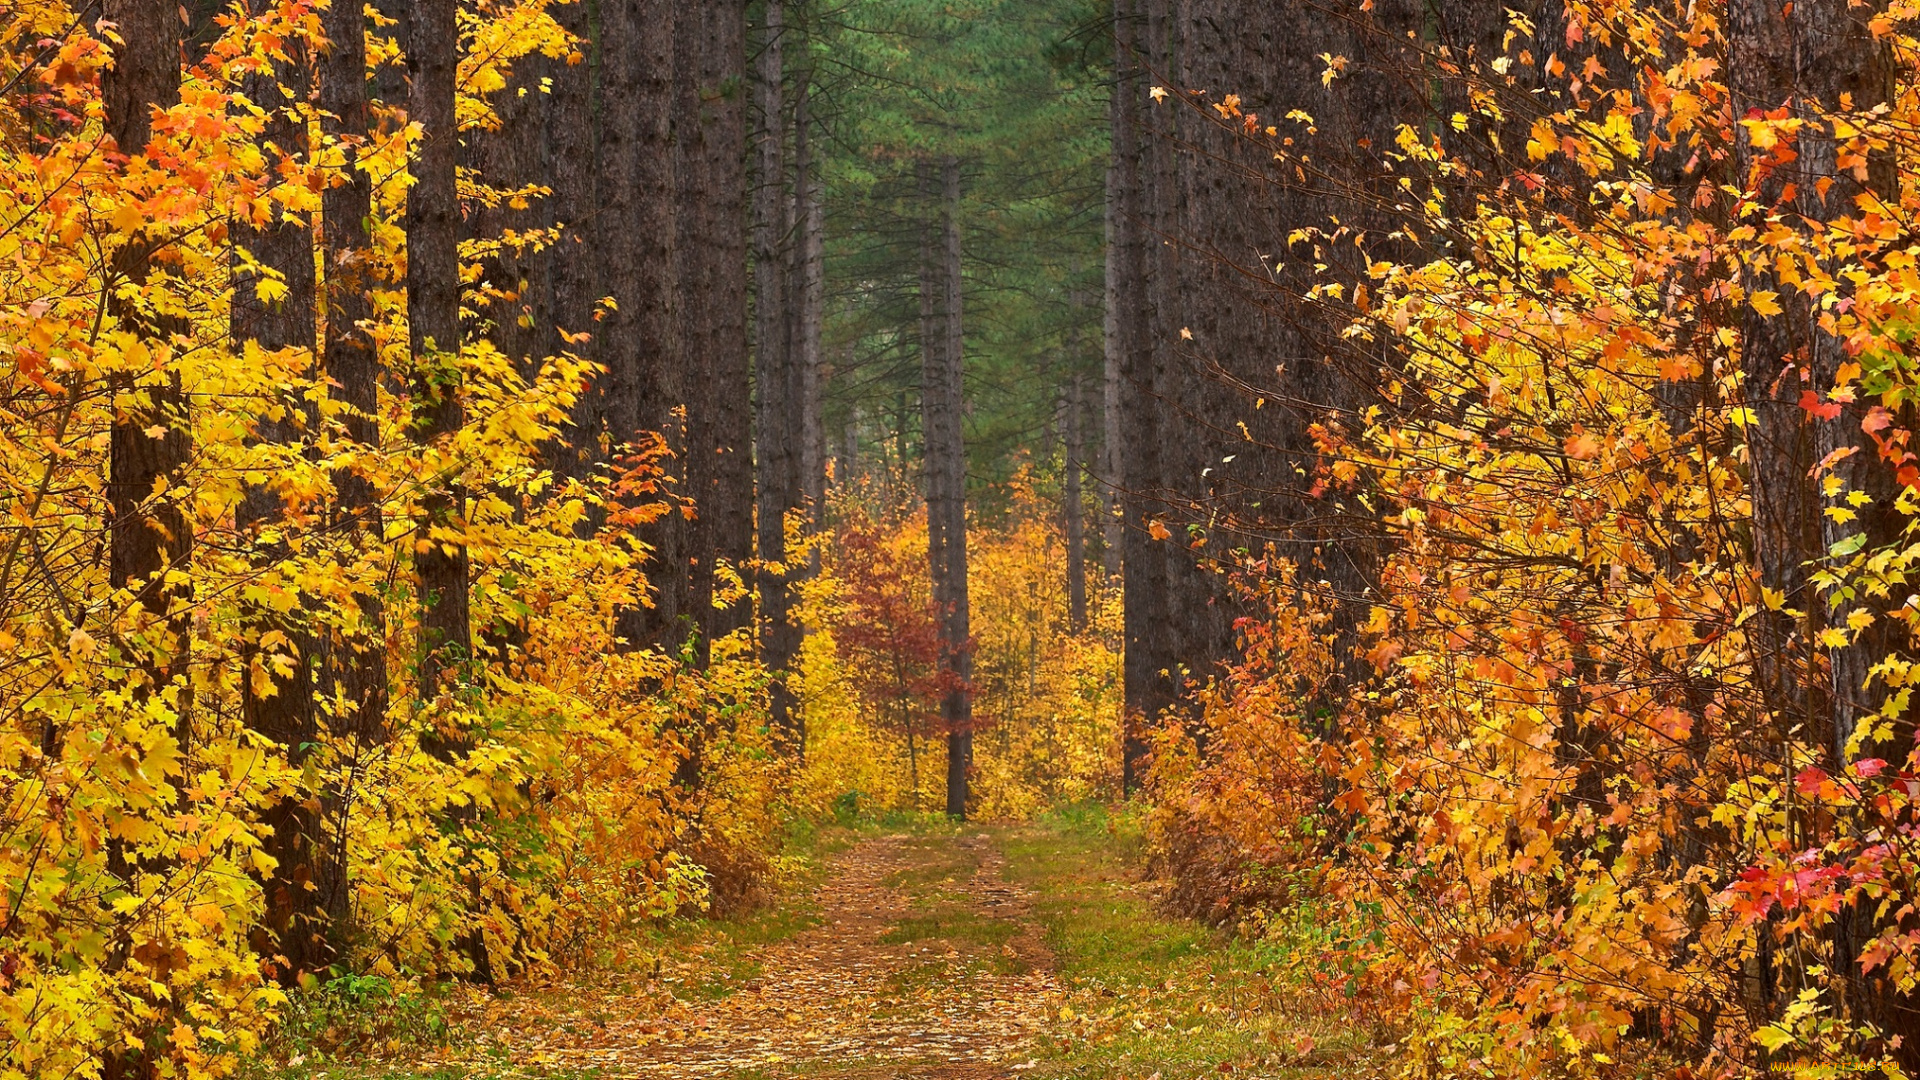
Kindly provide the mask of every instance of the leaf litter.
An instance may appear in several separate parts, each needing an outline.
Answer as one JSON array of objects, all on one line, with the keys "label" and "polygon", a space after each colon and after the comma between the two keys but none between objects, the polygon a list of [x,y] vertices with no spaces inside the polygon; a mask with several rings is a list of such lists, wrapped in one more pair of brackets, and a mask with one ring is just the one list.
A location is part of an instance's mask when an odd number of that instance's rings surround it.
[{"label": "leaf litter", "polygon": [[566,972],[536,994],[467,993],[451,1009],[452,1044],[413,1066],[425,1069],[483,1068],[495,1076],[587,1072],[603,1077],[821,1076],[878,1080],[887,1077],[970,1080],[1017,1075],[1060,1008],[1062,990],[1025,890],[1006,879],[1004,855],[984,836],[938,840],[892,835],[866,839],[831,859],[829,880],[818,889],[819,924],[754,951],[759,972],[717,1001],[675,996],[686,980],[662,972],[589,970]]}]

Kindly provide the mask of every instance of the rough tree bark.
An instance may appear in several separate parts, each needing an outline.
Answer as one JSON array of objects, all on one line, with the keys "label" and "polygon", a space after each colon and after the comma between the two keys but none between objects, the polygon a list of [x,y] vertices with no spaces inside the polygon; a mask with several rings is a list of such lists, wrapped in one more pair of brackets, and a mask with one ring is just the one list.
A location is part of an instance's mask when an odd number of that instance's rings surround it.
[{"label": "rough tree bark", "polygon": [[1139,787],[1146,748],[1145,725],[1172,703],[1165,646],[1168,605],[1165,545],[1152,539],[1150,519],[1158,519],[1156,497],[1162,486],[1160,376],[1163,348],[1155,345],[1155,334],[1164,321],[1152,272],[1165,264],[1163,217],[1153,197],[1152,175],[1169,141],[1164,138],[1147,95],[1155,74],[1154,29],[1164,44],[1168,0],[1115,0],[1114,21],[1116,80],[1112,121],[1114,154],[1110,197],[1114,206],[1114,239],[1110,248],[1115,284],[1115,329],[1112,340],[1118,384],[1119,440],[1127,444],[1114,477],[1122,510],[1122,560],[1126,577],[1123,604],[1125,732],[1123,738],[1123,789],[1130,793]]},{"label": "rough tree bark", "polygon": [[[747,0],[718,0],[701,6],[707,29],[703,36],[702,93],[712,120],[706,135],[707,184],[702,204],[708,217],[705,256],[708,262],[714,315],[711,323],[713,476],[708,517],[714,533],[714,555],[745,573],[755,547],[752,436],[752,367],[748,336],[748,240],[746,56]],[[700,609],[708,620],[708,637],[718,637],[749,624],[751,605],[737,604],[725,610]]]},{"label": "rough tree bark", "polygon": [[[461,222],[456,180],[459,143],[455,107],[458,49],[455,0],[417,0],[410,8],[409,117],[424,129],[407,204],[407,282],[410,341],[414,365],[412,384],[414,437],[424,446],[449,439],[464,423],[458,355],[461,337],[459,321],[460,279],[457,245]],[[419,698],[431,702],[449,671],[465,663],[471,655],[467,550],[461,537],[465,492],[455,477],[434,477],[423,500],[415,562],[421,604]],[[432,754],[451,760],[466,750],[463,737],[436,729],[422,740]]]},{"label": "rough tree bark", "polygon": [[1065,453],[1063,491],[1063,509],[1067,555],[1066,577],[1070,627],[1076,632],[1084,629],[1087,619],[1087,592],[1084,514],[1081,473],[1084,454],[1082,409],[1083,399],[1081,376],[1076,372],[1070,379],[1065,412]]},{"label": "rough tree bark", "polygon": [[[230,311],[230,330],[235,349],[257,349],[262,356],[295,349],[311,364],[316,343],[315,270],[311,223],[277,208],[264,224],[237,217],[232,236],[236,248],[249,253],[262,274],[243,274],[236,268]],[[263,885],[265,910],[253,944],[265,957],[285,957],[269,963],[278,979],[290,984],[299,974],[323,969],[332,960],[321,901],[316,832],[318,807],[289,793],[265,811],[262,848],[277,864]],[[284,748],[288,763],[298,767],[318,740],[313,681],[314,641],[297,619],[280,614],[269,605],[247,604],[241,715],[249,728]],[[249,100],[268,114],[261,136],[267,179],[279,174],[282,163],[299,162],[308,155],[306,119],[295,112],[309,94],[306,58],[297,46],[286,60],[246,77],[241,87]],[[285,509],[277,492],[267,485],[250,485],[236,511],[236,528],[248,537],[255,572],[269,573],[290,554],[284,537]],[[289,393],[261,403],[252,438],[259,444],[296,446],[317,418],[299,393]],[[259,298],[258,286],[269,271],[285,285],[285,295],[272,305]],[[286,644],[276,649],[261,645],[273,634]]]},{"label": "rough tree bark", "polygon": [[[954,818],[966,818],[972,741],[971,669],[965,495],[965,455],[962,429],[964,352],[962,254],[959,216],[961,187],[959,162],[949,154],[938,164],[937,217],[930,212],[922,243],[922,420],[929,528],[929,553],[935,603],[939,611],[943,669],[951,680],[942,699],[942,721],[947,733],[946,812]],[[933,169],[925,168],[921,175],[931,181]]]},{"label": "rough tree bark", "polygon": [[[599,212],[618,227],[599,231],[602,283],[618,304],[602,324],[602,356],[609,368],[604,403],[608,432],[617,447],[648,433],[661,433],[676,454],[685,452],[675,410],[684,403],[685,388],[677,313],[675,152],[673,142],[675,23],[679,5],[668,0],[611,0],[600,7],[603,64]],[[685,516],[675,511],[640,529],[638,538],[654,553],[648,564],[654,606],[629,608],[619,615],[617,631],[630,647],[657,646],[674,653],[684,638],[687,592]],[[679,462],[666,461],[671,486],[679,477]]]},{"label": "rough tree bark", "polygon": [[[164,573],[173,566],[184,569],[193,548],[190,524],[175,495],[155,496],[156,485],[164,482],[169,493],[183,492],[190,447],[187,402],[177,375],[171,375],[159,386],[137,389],[129,376],[116,376],[111,385],[116,407],[109,435],[108,513],[109,583],[115,590],[133,589],[138,612],[154,626],[147,636],[153,643],[135,660],[141,681],[132,687],[137,696],[173,695],[176,741],[184,752],[191,742],[190,704],[184,685],[190,628],[187,612],[192,599],[189,587],[168,582]],[[106,131],[120,152],[132,158],[146,151],[152,132],[151,110],[179,103],[181,26],[176,5],[162,0],[106,0],[101,15],[116,24],[124,42],[101,79]],[[108,301],[110,316],[152,350],[157,368],[170,357],[173,333],[183,328],[174,320],[152,315],[119,298],[117,289]],[[136,235],[111,254],[112,276],[140,288],[151,279],[155,240]],[[102,1075],[108,1080],[126,1080],[152,1071],[147,1051],[103,1047]],[[106,860],[109,874],[128,881],[136,869],[125,841],[110,840]],[[51,744],[56,736],[50,727],[45,739]]]},{"label": "rough tree bark", "polygon": [[772,725],[795,752],[803,753],[805,735],[794,696],[783,680],[800,648],[800,631],[792,616],[791,576],[786,566],[785,523],[786,513],[799,505],[798,430],[788,285],[787,244],[790,202],[786,185],[786,111],[783,86],[785,18],[784,0],[765,0],[754,88],[757,111],[752,235],[755,289],[757,527],[763,660],[776,675],[772,690]]},{"label": "rough tree bark", "polygon": [[[1419,24],[1409,0],[1378,0],[1369,12],[1338,19],[1311,5],[1274,5],[1235,0],[1146,0],[1144,63],[1181,90],[1143,108],[1139,218],[1150,237],[1145,264],[1148,328],[1139,351],[1150,358],[1150,396],[1158,411],[1158,486],[1131,486],[1164,516],[1163,570],[1166,613],[1142,627],[1149,657],[1137,666],[1146,691],[1129,695],[1151,709],[1179,701],[1186,683],[1204,680],[1233,655],[1232,600],[1215,568],[1246,546],[1290,558],[1333,614],[1337,652],[1349,658],[1377,562],[1377,542],[1366,516],[1315,484],[1320,461],[1310,427],[1319,422],[1353,427],[1381,361],[1361,353],[1338,334],[1338,320],[1305,294],[1324,274],[1352,285],[1364,272],[1363,232],[1377,245],[1389,234],[1393,181],[1374,148],[1391,144],[1395,125],[1427,107],[1403,74],[1405,33]],[[1210,106],[1233,92],[1247,112],[1271,117],[1297,106],[1318,117],[1319,135],[1290,144],[1316,172],[1301,172],[1245,138],[1238,117],[1218,118]],[[1349,76],[1327,84],[1322,54],[1351,58]],[[1130,417],[1128,446],[1142,445],[1140,420]],[[1148,573],[1128,570],[1129,591]]]},{"label": "rough tree bark", "polygon": [[1115,139],[1105,179],[1106,196],[1104,210],[1105,243],[1102,336],[1101,431],[1098,482],[1100,501],[1103,566],[1110,581],[1121,581],[1124,519],[1121,505],[1123,468],[1117,434],[1122,431],[1122,367],[1125,346],[1122,336],[1122,304],[1136,299],[1123,282],[1123,242],[1127,239],[1118,218],[1121,149],[1118,142],[1124,85],[1117,79],[1109,105],[1110,138]]},{"label": "rough tree bark", "polygon": [[[700,11],[681,14],[675,25],[674,141],[678,335],[684,368],[685,436],[682,460],[686,495],[695,502],[695,516],[686,524],[684,562],[687,569],[686,619],[693,632],[694,661],[704,668],[711,656],[707,634],[713,591],[714,541],[712,521],[714,475],[712,415],[715,406],[713,325],[718,307],[726,302],[715,293],[706,235],[714,216],[706,206],[711,179],[707,142],[712,124],[705,104],[713,89],[706,54],[712,14]],[[685,766],[693,776],[698,762]]]},{"label": "rough tree bark", "polygon": [[[556,65],[551,88],[550,121],[547,136],[551,143],[549,183],[551,215],[561,232],[548,257],[548,348],[604,362],[599,325],[593,321],[593,307],[601,296],[597,253],[603,219],[598,209],[597,70],[601,53],[591,3],[585,1],[556,5],[551,12],[562,26],[581,40],[584,57],[579,63]],[[604,423],[601,395],[603,376],[581,388],[568,425],[552,451],[551,463],[558,477],[581,479],[605,460],[601,440]],[[599,527],[598,514],[579,523],[582,534]]]},{"label": "rough tree bark", "polygon": [[[372,178],[357,165],[370,132],[364,7],[336,2],[321,17],[327,45],[317,64],[322,133],[342,149],[342,170],[321,196],[325,318],[321,363],[337,401],[345,407],[341,421],[346,444],[369,452],[378,445],[379,358],[364,325],[372,318],[373,260],[370,232]],[[326,644],[319,695],[336,710],[326,719],[357,753],[388,742],[387,708],[389,700],[385,606],[380,592],[368,590],[357,597],[358,625]],[[342,561],[351,561],[381,542],[381,518],[376,493],[368,477],[349,468],[335,472],[332,523],[342,537]],[[344,869],[347,854],[336,841],[320,858],[320,905],[335,928],[346,918],[349,897]],[[337,804],[330,800],[321,809],[330,817]]]},{"label": "rough tree bark", "polygon": [[841,488],[848,488],[853,482],[859,466],[859,445],[860,411],[857,405],[850,410],[843,432],[843,442],[839,460],[836,469],[836,477]]},{"label": "rough tree bark", "polygon": [[[750,400],[745,335],[746,307],[745,194],[741,170],[744,148],[740,93],[744,59],[744,2],[706,4],[696,13],[683,13],[676,24],[676,60],[679,70],[674,108],[678,211],[679,313],[687,396],[686,488],[696,503],[696,515],[687,527],[688,622],[695,635],[695,662],[709,664],[713,636],[733,630],[732,612],[714,611],[716,564],[722,556],[741,563],[752,555],[750,475],[736,480],[729,468],[748,459],[740,448],[751,438],[746,407]],[[703,782],[707,747],[718,720],[709,714],[686,733],[686,753],[676,771],[676,783],[688,790]]]},{"label": "rough tree bark", "polygon": [[[547,308],[549,252],[516,248],[505,240],[509,232],[520,235],[553,224],[552,209],[539,197],[527,197],[525,207],[516,209],[509,196],[493,206],[473,205],[464,217],[468,237],[502,241],[498,252],[482,261],[475,315],[482,336],[513,361],[524,377],[535,375],[538,361],[550,351],[552,316]],[[463,137],[464,165],[475,170],[487,185],[505,193],[546,185],[552,166],[547,136],[554,129],[553,96],[540,88],[560,74],[566,63],[537,52],[515,62],[506,87],[489,96],[499,127],[469,130]]]},{"label": "rough tree bark", "polygon": [[[1875,712],[1868,693],[1869,668],[1895,648],[1885,610],[1848,644],[1816,651],[1814,644],[1828,614],[1826,599],[1809,583],[1809,568],[1836,544],[1862,534],[1869,548],[1892,542],[1900,533],[1893,478],[1860,428],[1869,401],[1843,403],[1838,416],[1820,420],[1799,405],[1803,390],[1825,396],[1847,356],[1845,341],[1821,327],[1815,303],[1795,285],[1781,282],[1770,260],[1747,264],[1741,281],[1749,297],[1763,290],[1777,294],[1782,313],[1769,317],[1747,306],[1742,329],[1743,393],[1754,418],[1748,437],[1754,556],[1760,586],[1784,595],[1784,607],[1804,612],[1800,625],[1780,611],[1755,619],[1755,661],[1764,704],[1782,733],[1801,725],[1825,738],[1832,769],[1843,770],[1852,756],[1851,740],[1861,718]],[[1895,161],[1889,152],[1870,153],[1860,176],[1838,165],[1839,143],[1825,114],[1845,105],[1862,112],[1892,100],[1895,70],[1889,44],[1875,38],[1866,24],[1874,9],[1841,0],[1806,0],[1787,6],[1753,0],[1733,0],[1728,11],[1728,70],[1734,116],[1749,117],[1782,109],[1804,122],[1794,141],[1792,162],[1771,170],[1743,125],[1735,134],[1742,181],[1759,179],[1750,223],[1763,227],[1768,214],[1801,229],[1857,215],[1860,200],[1888,200],[1896,191]],[[1874,931],[1872,912],[1847,909],[1839,912],[1829,936],[1834,952],[1830,968],[1849,978],[1848,1005],[1889,1030],[1913,1030],[1920,1006],[1859,972],[1859,949]],[[1823,497],[1816,463],[1850,447],[1856,451],[1831,469],[1843,483],[1839,494]],[[1834,521],[1824,510],[1842,505],[1851,490],[1871,496],[1856,522]],[[1902,1051],[1909,1065],[1920,1061],[1920,1047]],[[1830,678],[1818,677],[1823,652]]]},{"label": "rough tree bark", "polygon": [[824,207],[812,151],[811,127],[811,71],[800,80],[795,110],[795,221],[797,226],[796,271],[794,278],[795,336],[795,363],[800,381],[799,403],[801,495],[816,509],[824,502],[825,476],[823,421],[821,414],[822,336],[824,313]]},{"label": "rough tree bark", "polygon": [[[150,617],[171,624],[154,653],[141,660],[149,692],[161,692],[183,668],[185,627],[179,608],[189,598],[183,589],[164,580],[165,568],[184,564],[190,555],[193,534],[176,498],[154,498],[155,485],[164,480],[170,490],[178,490],[190,451],[187,401],[176,374],[158,387],[136,389],[128,378],[117,379],[113,389],[122,403],[110,433],[108,494],[110,531],[109,580],[114,589],[137,587],[136,600]],[[118,25],[125,42],[101,82],[107,129],[119,151],[131,158],[144,152],[151,135],[151,111],[179,103],[179,23],[176,5],[154,0],[108,0],[102,14]],[[162,357],[170,352],[177,321],[147,313],[114,295],[109,301],[110,314]],[[115,250],[110,261],[114,276],[140,286],[152,273],[153,238],[137,237]],[[147,432],[156,425],[164,431],[156,437]]]},{"label": "rough tree bark", "polygon": [[[1809,613],[1803,638],[1788,641],[1798,628],[1779,619],[1767,619],[1758,659],[1768,706],[1780,717],[1799,716],[1826,732],[1836,760],[1841,761],[1862,710],[1868,657],[1856,646],[1829,651],[1833,679],[1820,695],[1808,664],[1791,660],[1814,635],[1822,602],[1808,587],[1808,567],[1832,544],[1860,527],[1827,521],[1818,487],[1809,474],[1815,462],[1834,449],[1867,442],[1858,434],[1862,403],[1831,421],[1817,422],[1799,405],[1800,391],[1833,386],[1845,343],[1820,328],[1811,301],[1794,287],[1782,285],[1769,262],[1748,266],[1742,283],[1748,292],[1770,291],[1780,295],[1783,314],[1769,318],[1747,308],[1743,327],[1745,395],[1755,420],[1750,446],[1754,554],[1762,585],[1785,594],[1785,606]],[[1794,145],[1795,161],[1766,177],[1757,190],[1760,216],[1777,208],[1791,219],[1824,222],[1855,214],[1855,200],[1864,193],[1886,199],[1893,185],[1893,160],[1885,154],[1871,156],[1865,185],[1837,166],[1831,127],[1818,119],[1845,96],[1862,111],[1890,99],[1893,87],[1891,58],[1865,27],[1866,9],[1853,10],[1846,0],[1816,0],[1787,7],[1750,0],[1736,0],[1729,9],[1729,76],[1737,116],[1786,108],[1808,122]],[[1862,487],[1878,469],[1870,444],[1835,469],[1850,489]],[[1744,180],[1763,159],[1743,127],[1736,136]],[[1861,522],[1869,533],[1886,526],[1872,509]],[[1832,180],[1823,199],[1815,181]]]}]

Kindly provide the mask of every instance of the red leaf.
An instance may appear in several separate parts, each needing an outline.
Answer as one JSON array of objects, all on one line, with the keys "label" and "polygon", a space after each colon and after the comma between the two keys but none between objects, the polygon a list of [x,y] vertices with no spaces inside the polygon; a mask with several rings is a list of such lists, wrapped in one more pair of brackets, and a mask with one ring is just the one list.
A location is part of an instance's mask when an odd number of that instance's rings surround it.
[{"label": "red leaf", "polygon": [[1796,790],[1801,794],[1807,796],[1816,796],[1821,792],[1822,788],[1830,779],[1829,774],[1817,767],[1810,766],[1799,773],[1795,779]]},{"label": "red leaf", "polygon": [[1819,395],[1811,389],[1802,391],[1799,406],[1805,411],[1818,419],[1829,420],[1837,418],[1843,410],[1839,404],[1821,402]]}]

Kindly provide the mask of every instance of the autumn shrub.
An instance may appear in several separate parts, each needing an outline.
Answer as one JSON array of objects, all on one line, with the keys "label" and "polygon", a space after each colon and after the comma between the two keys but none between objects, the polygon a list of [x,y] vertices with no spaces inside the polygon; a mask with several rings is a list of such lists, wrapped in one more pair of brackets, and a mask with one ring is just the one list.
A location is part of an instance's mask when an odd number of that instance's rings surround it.
[{"label": "autumn shrub", "polygon": [[1056,492],[1044,489],[1032,468],[1022,468],[1006,483],[1003,506],[975,516],[970,573],[974,613],[973,658],[975,710],[991,721],[974,739],[973,797],[984,816],[1024,818],[1051,807],[1114,798],[1119,795],[1120,637],[1121,604],[1118,590],[1095,560],[1087,560],[1087,618],[1084,626],[1073,626],[1068,594],[1066,541]]},{"label": "autumn shrub", "polygon": [[[807,725],[807,763],[798,785],[815,813],[829,813],[836,802],[855,792],[862,810],[929,810],[944,805],[945,741],[938,706],[947,686],[938,666],[939,641],[930,583],[924,506],[886,496],[905,487],[878,485],[842,490],[828,510],[819,573],[802,587],[804,618],[809,630],[798,672]],[[1093,613],[1086,628],[1071,628],[1061,564],[1064,548],[1057,510],[1024,477],[1010,488],[1010,507],[999,522],[969,529],[975,729],[970,811],[984,817],[1027,817],[1052,805],[1116,794],[1118,766],[1118,596],[1095,577]]]},{"label": "autumn shrub", "polygon": [[1197,713],[1190,721],[1177,714],[1161,717],[1153,738],[1151,838],[1158,871],[1170,882],[1169,900],[1181,911],[1219,924],[1280,910],[1303,898],[1301,888],[1316,868],[1323,870],[1335,847],[1328,830],[1341,827],[1324,803],[1327,693],[1332,670],[1330,629],[1324,608],[1298,584],[1292,564],[1276,563],[1249,569],[1238,586],[1251,613],[1237,622],[1243,658],[1216,681],[1192,688]]},{"label": "autumn shrub", "polygon": [[[0,270],[0,335],[13,359],[0,375],[0,710],[0,1076],[224,1076],[261,1045],[298,974],[339,973],[301,997],[292,1023],[339,1025],[318,1015],[383,1008],[374,991],[449,976],[503,978],[636,920],[740,901],[770,880],[786,773],[768,765],[766,675],[739,633],[706,666],[614,637],[617,613],[648,602],[647,550],[631,524],[687,510],[660,492],[657,444],[641,439],[633,459],[577,477],[556,476],[549,457],[595,367],[573,353],[511,359],[480,336],[433,362],[458,369],[466,422],[448,438],[421,441],[412,413],[401,219],[415,127],[392,123],[356,149],[372,189],[371,250],[359,253],[373,309],[362,331],[388,371],[371,414],[348,407],[308,346],[270,349],[233,329],[236,306],[278,304],[287,285],[232,242],[233,230],[290,220],[307,229],[321,193],[345,181],[339,144],[268,162],[259,76],[297,49],[318,49],[317,9],[296,3],[229,20],[184,75],[180,101],[154,115],[152,142],[130,158],[103,145],[100,77],[116,31],[62,3],[27,3],[7,11],[0,113],[4,270]],[[483,127],[507,67],[534,51],[563,58],[572,45],[539,3],[467,22],[461,117]],[[442,658],[448,677],[423,684],[417,559],[457,544],[470,560],[472,652]],[[107,485],[110,448],[126,438],[187,439],[192,454],[146,491]],[[119,582],[107,556],[127,530],[170,527],[173,560]],[[257,718],[297,696],[305,728],[287,736]],[[144,283],[115,276],[117,251],[157,251]],[[455,519],[435,518],[425,504],[442,485],[466,493]],[[470,267],[498,248],[499,237],[471,236],[461,250]],[[130,500],[138,515],[109,524],[111,500]],[[468,199],[501,197],[468,173]],[[338,499],[349,486],[370,493],[357,509]],[[273,424],[298,431],[291,441],[263,437]]]},{"label": "autumn shrub", "polygon": [[[1727,7],[1571,3],[1552,39],[1516,17],[1501,55],[1426,58],[1471,91],[1445,132],[1407,126],[1387,160],[1400,180],[1408,232],[1384,239],[1364,283],[1325,281],[1309,299],[1347,326],[1347,338],[1393,356],[1379,406],[1315,423],[1322,488],[1379,507],[1389,554],[1351,647],[1356,658],[1324,719],[1310,712],[1328,643],[1294,612],[1263,604],[1242,629],[1243,657],[1199,689],[1193,731],[1163,735],[1157,767],[1165,852],[1193,905],[1283,911],[1300,900],[1244,868],[1323,866],[1314,892],[1378,914],[1385,943],[1368,974],[1415,1023],[1404,1046],[1421,1075],[1600,1076],[1667,1067],[1695,1075],[1906,1075],[1916,1059],[1914,735],[1911,719],[1912,379],[1914,47],[1909,6],[1854,11],[1895,75],[1888,102],[1802,101],[1733,115]],[[1300,113],[1265,135],[1249,120],[1245,136],[1285,161],[1314,120]],[[1415,258],[1395,244],[1412,232],[1447,241]],[[1299,234],[1324,254],[1343,239],[1331,224]],[[1529,93],[1515,74],[1539,64],[1547,84]],[[1266,564],[1269,590],[1286,589],[1292,568]],[[1809,180],[1795,161],[1830,170]]]}]

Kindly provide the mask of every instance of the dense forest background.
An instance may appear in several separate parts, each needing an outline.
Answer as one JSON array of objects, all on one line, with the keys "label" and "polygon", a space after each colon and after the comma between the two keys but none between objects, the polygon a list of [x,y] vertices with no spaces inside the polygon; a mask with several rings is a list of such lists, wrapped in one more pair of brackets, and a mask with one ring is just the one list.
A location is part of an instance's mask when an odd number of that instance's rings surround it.
[{"label": "dense forest background", "polygon": [[749,911],[779,893],[796,827],[885,814],[1014,819],[1073,802],[1127,803],[1172,907],[1247,935],[1285,935],[1319,983],[1390,1023],[1410,1072],[1436,1076],[1906,1076],[1920,1059],[1912,590],[1918,87],[1909,0],[1433,0],[379,0],[373,3],[20,0],[0,13],[0,491],[0,1076],[215,1077],[251,1066],[281,1020],[344,979],[505,982],[679,915]]}]

